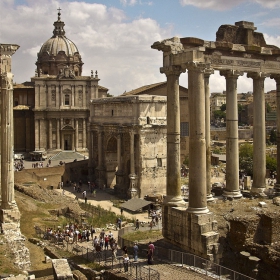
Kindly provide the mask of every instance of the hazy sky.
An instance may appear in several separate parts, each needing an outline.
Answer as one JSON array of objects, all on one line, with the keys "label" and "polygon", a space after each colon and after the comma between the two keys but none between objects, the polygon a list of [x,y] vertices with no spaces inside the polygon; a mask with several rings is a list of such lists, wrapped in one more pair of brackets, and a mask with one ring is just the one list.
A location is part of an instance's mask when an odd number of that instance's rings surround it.
[{"label": "hazy sky", "polygon": [[[30,80],[34,74],[37,55],[43,43],[52,36],[53,28],[53,22],[57,20],[57,8],[61,8],[61,19],[65,24],[66,37],[73,41],[78,48],[84,62],[83,75],[90,75],[91,70],[97,70],[100,80],[100,85],[108,88],[111,94],[118,95],[141,86],[167,80],[164,75],[159,73],[159,69],[162,65],[162,52],[151,49],[151,45],[156,41],[176,36],[183,37],[195,37],[207,40],[215,41],[217,30],[221,24],[232,24],[242,20],[254,22],[258,32],[264,33],[267,43],[280,47],[280,0],[123,0],[85,1],[29,0],[0,0],[0,43],[12,43],[20,45],[20,49],[13,56],[12,72],[14,73],[14,82],[19,83]],[[210,77],[210,92],[220,92],[225,90],[225,79],[218,72]],[[252,91],[252,79],[240,77],[238,81],[238,92]],[[276,88],[275,81],[267,78],[265,82],[265,92]],[[180,74],[180,84],[187,87],[187,74]]]}]

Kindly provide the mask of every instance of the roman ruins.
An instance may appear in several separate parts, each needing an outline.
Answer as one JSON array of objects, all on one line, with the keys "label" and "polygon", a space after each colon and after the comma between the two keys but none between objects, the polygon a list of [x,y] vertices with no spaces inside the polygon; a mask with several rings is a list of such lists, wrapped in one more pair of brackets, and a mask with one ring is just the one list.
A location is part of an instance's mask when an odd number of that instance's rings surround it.
[{"label": "roman ruins", "polygon": [[14,138],[13,133],[14,133],[13,120],[13,75],[11,71],[12,56],[20,46],[13,44],[0,44],[0,57],[1,61],[0,66],[1,100],[1,115],[0,113],[1,121],[1,202],[0,213],[1,233],[4,233],[11,250],[14,254],[14,263],[22,269],[26,269],[30,267],[29,251],[25,246],[24,242],[25,238],[21,235],[20,228],[20,213],[15,200],[14,191],[14,164],[13,149],[14,151],[13,142]]},{"label": "roman ruins", "polygon": [[[253,79],[253,84],[254,106],[254,156],[253,160],[254,170],[253,184],[251,192],[261,196],[265,188],[265,126],[264,81],[267,76],[275,79],[277,86],[277,105],[280,105],[280,51],[278,47],[267,45],[262,34],[257,32],[253,22],[240,21],[232,25],[221,25],[216,34],[216,41],[207,41],[193,37],[180,38],[176,37],[153,43],[151,47],[163,52],[163,65],[159,70],[166,75],[169,92],[167,100],[168,111],[167,136],[167,168],[167,198],[164,203],[163,212],[164,210],[163,233],[165,238],[199,255],[213,259],[217,253],[219,244],[217,244],[218,237],[216,225],[212,215],[207,208],[207,196],[208,192],[207,181],[209,169],[207,148],[209,148],[209,126],[204,124],[209,122],[209,111],[205,110],[209,94],[208,90],[209,77],[214,70],[219,71],[226,80],[226,103],[231,105],[227,107],[226,125],[227,129],[226,148],[227,165],[226,170],[226,186],[223,196],[236,199],[242,196],[239,187],[238,128],[237,101],[237,78],[247,72],[247,77]],[[189,106],[190,126],[189,155],[189,204],[187,210],[179,199],[180,186],[178,182],[179,174],[179,165],[178,120],[180,112],[177,105],[179,77],[184,71],[188,71]],[[277,106],[277,144],[280,145],[280,106]],[[280,166],[278,163],[275,190],[278,195],[280,190]],[[277,152],[277,160],[280,161],[280,148]]]}]

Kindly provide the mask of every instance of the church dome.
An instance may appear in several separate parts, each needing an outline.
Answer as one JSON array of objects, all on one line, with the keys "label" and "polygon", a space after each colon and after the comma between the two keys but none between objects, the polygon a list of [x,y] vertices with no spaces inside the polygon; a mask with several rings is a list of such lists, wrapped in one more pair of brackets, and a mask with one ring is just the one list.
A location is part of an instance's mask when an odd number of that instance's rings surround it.
[{"label": "church dome", "polygon": [[41,48],[39,53],[42,54],[45,52],[46,52],[50,55],[56,56],[60,51],[64,51],[67,56],[73,56],[74,54],[79,52],[77,47],[76,46],[70,39],[66,38],[67,37],[63,35],[57,36],[54,35],[54,36],[46,41]]},{"label": "church dome", "polygon": [[59,8],[58,20],[54,22],[53,36],[44,43],[41,48],[38,54],[38,58],[36,63],[38,75],[42,74],[55,75],[59,75],[61,69],[67,67],[73,71],[76,76],[80,76],[82,72],[82,67],[83,63],[77,47],[72,41],[65,36],[64,23],[60,17],[61,13]]}]

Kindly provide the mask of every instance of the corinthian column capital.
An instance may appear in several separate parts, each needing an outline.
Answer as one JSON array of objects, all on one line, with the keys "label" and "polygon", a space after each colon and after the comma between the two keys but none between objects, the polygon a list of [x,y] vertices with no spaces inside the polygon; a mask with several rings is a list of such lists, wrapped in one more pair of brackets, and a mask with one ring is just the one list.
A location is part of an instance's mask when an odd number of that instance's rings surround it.
[{"label": "corinthian column capital", "polygon": [[166,76],[171,75],[175,75],[180,76],[181,73],[185,72],[185,70],[183,70],[181,66],[169,66],[167,67],[161,67],[160,69],[160,73],[162,73],[166,75]]},{"label": "corinthian column capital", "polygon": [[255,80],[256,79],[260,80],[264,80],[265,78],[270,76],[270,75],[264,72],[248,72],[247,75],[248,78],[251,78]]},{"label": "corinthian column capital", "polygon": [[226,78],[236,78],[236,80],[239,76],[243,76],[244,72],[237,70],[222,70],[221,72],[220,70],[220,75],[225,77]]}]

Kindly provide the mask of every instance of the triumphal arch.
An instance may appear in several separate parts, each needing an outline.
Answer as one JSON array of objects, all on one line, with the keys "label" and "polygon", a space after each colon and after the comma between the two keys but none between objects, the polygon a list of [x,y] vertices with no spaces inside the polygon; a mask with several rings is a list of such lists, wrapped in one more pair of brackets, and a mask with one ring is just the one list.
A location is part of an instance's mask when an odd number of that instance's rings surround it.
[{"label": "triumphal arch", "polygon": [[[266,44],[263,34],[257,32],[253,22],[240,21],[232,25],[221,25],[216,34],[216,41],[208,41],[191,37],[180,38],[176,37],[153,43],[151,47],[163,52],[163,65],[159,70],[166,75],[168,88],[167,109],[167,194],[164,204],[163,235],[169,240],[194,253],[211,259],[216,255],[219,247],[216,223],[207,207],[207,200],[211,200],[210,171],[210,146],[209,79],[216,69],[226,80],[226,101],[227,105],[226,118],[226,156],[227,160],[225,197],[240,198],[242,195],[239,188],[238,120],[237,97],[237,79],[246,72],[248,78],[253,79],[254,115],[253,137],[254,142],[253,161],[253,180],[252,193],[262,196],[265,188],[266,161],[264,80],[268,77],[275,79],[277,87],[277,144],[280,145],[280,51],[278,47]],[[180,182],[180,164],[179,157],[180,153],[179,98],[178,92],[179,86],[179,75],[188,70],[189,110],[189,125],[190,129],[189,150],[189,203],[187,207],[181,197]],[[280,195],[280,164],[277,169],[277,182],[275,186],[276,195]],[[280,148],[277,152],[277,161],[280,162]]]}]

